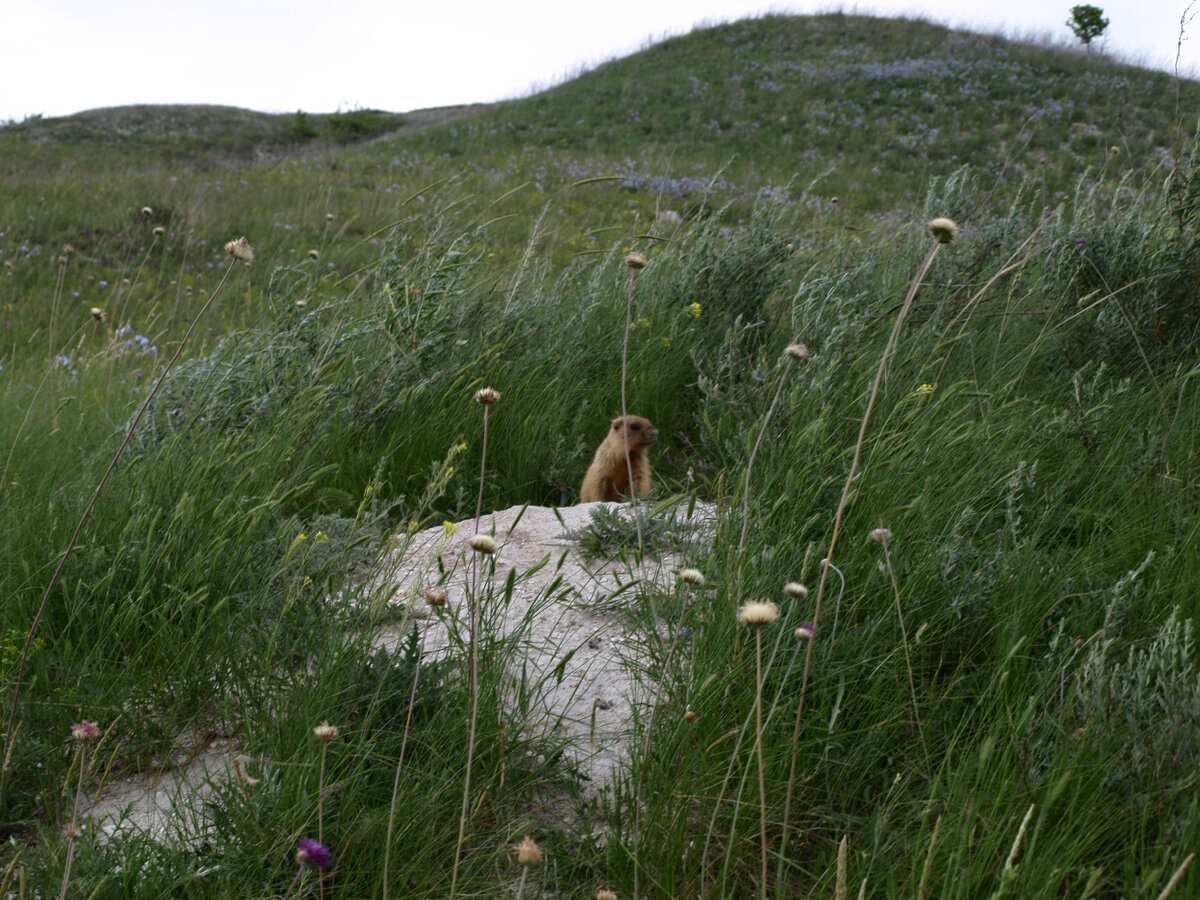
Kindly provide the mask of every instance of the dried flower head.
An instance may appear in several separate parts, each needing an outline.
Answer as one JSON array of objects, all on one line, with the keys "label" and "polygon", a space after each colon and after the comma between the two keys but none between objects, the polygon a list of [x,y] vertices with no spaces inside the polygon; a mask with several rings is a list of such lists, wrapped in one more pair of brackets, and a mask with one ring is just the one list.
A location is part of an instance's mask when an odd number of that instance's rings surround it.
[{"label": "dried flower head", "polygon": [[79,839],[82,835],[82,831],[76,823],[72,822],[63,827],[63,837],[69,840]]},{"label": "dried flower head", "polygon": [[889,528],[881,526],[871,531],[871,537],[875,540],[883,545],[885,549],[893,535]]},{"label": "dried flower head", "polygon": [[527,866],[538,865],[542,863],[543,859],[542,853],[539,847],[532,837],[527,835],[517,847],[518,862],[523,866]]},{"label": "dried flower head", "polygon": [[231,256],[248,264],[252,262],[254,258],[254,251],[244,236],[230,241],[225,244],[225,251]]},{"label": "dried flower head", "polygon": [[690,724],[694,723],[697,719],[697,715],[695,711],[688,709],[685,713],[683,717],[684,721]]},{"label": "dried flower head", "polygon": [[632,269],[642,269],[646,267],[648,263],[646,256],[639,252],[635,251],[629,253],[625,258],[625,264]]},{"label": "dried flower head", "polygon": [[798,639],[811,639],[814,633],[814,625],[810,622],[804,622],[795,631],[795,637]]},{"label": "dried flower head", "polygon": [[318,869],[325,869],[329,867],[332,861],[330,852],[327,847],[317,840],[309,838],[301,838],[298,843],[298,850],[296,856],[297,861],[302,864],[306,864]]},{"label": "dried flower head", "polygon": [[300,309],[305,309],[307,306],[307,301],[302,298],[295,301],[295,308]]},{"label": "dried flower head", "polygon": [[1110,154],[1114,156],[1119,156],[1121,151],[1119,146],[1115,145],[1110,147]]},{"label": "dried flower head", "polygon": [[484,534],[476,534],[470,538],[468,542],[471,547],[477,552],[490,555],[495,553],[497,548],[496,542],[491,536]]},{"label": "dried flower head", "polygon": [[500,397],[500,393],[490,386],[479,390],[473,395],[473,400],[484,405],[490,405],[499,401]]},{"label": "dried flower head", "polygon": [[324,722],[313,729],[314,736],[318,739],[325,742],[336,740],[341,735],[336,725],[332,725],[327,722]]},{"label": "dried flower head", "polygon": [[88,720],[84,720],[71,726],[71,734],[74,739],[82,741],[96,742],[100,740],[102,736],[102,732],[97,724]]},{"label": "dried flower head", "polygon": [[688,584],[699,586],[704,585],[705,579],[703,575],[698,569],[692,568],[685,568],[680,571],[679,576],[680,580]]},{"label": "dried flower head", "polygon": [[609,890],[603,889],[597,892],[595,900],[617,900],[617,895]]},{"label": "dried flower head", "polygon": [[141,210],[141,215],[144,217],[151,217],[153,214],[153,209],[148,206],[144,206]]},{"label": "dried flower head", "polygon": [[808,347],[803,343],[797,342],[788,345],[784,352],[793,359],[800,360],[807,358],[809,354]]},{"label": "dried flower head", "polygon": [[157,237],[163,236],[165,233],[165,228],[162,226],[156,226],[153,230],[153,235]]},{"label": "dried flower head", "polygon": [[780,614],[780,610],[777,604],[767,601],[752,601],[743,605],[739,611],[738,618],[742,624],[752,627],[759,627],[772,624],[777,620]]},{"label": "dried flower head", "polygon": [[334,220],[335,216],[333,213],[326,213],[325,216],[326,221],[330,221]]},{"label": "dried flower head", "polygon": [[103,309],[99,307],[91,307],[90,312],[91,316],[98,321],[103,322],[105,319],[105,313]]},{"label": "dried flower head", "polygon": [[448,595],[445,589],[436,586],[428,588],[424,591],[424,598],[429,605],[436,608],[445,606],[448,600]]},{"label": "dried flower head", "polygon": [[948,244],[954,241],[958,238],[959,230],[957,225],[953,220],[943,217],[932,219],[928,224],[928,228],[930,232],[937,241],[942,244]]},{"label": "dried flower head", "polygon": [[318,250],[314,248],[309,250],[308,253],[309,258],[314,261],[318,260],[320,255]]},{"label": "dried flower head", "polygon": [[785,585],[783,589],[785,593],[792,597],[800,599],[806,598],[808,594],[808,590],[803,584],[796,582],[790,582]]}]

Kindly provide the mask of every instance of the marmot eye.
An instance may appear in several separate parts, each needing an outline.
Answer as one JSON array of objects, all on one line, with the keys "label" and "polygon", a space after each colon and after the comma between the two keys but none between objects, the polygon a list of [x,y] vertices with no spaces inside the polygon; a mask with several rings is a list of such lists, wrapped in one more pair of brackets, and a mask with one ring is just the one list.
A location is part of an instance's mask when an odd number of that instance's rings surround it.
[{"label": "marmot eye", "polygon": [[640,429],[640,425],[635,423],[630,426],[632,431],[639,431]]}]

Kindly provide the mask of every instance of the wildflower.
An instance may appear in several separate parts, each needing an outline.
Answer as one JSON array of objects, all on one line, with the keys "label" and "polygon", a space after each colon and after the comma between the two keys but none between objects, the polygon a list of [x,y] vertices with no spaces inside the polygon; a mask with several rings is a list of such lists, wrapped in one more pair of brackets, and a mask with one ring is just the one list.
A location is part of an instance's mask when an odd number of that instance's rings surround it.
[{"label": "wildflower", "polygon": [[808,590],[803,584],[795,582],[790,582],[785,585],[783,589],[786,594],[795,598],[802,599],[808,595]]},{"label": "wildflower", "polygon": [[252,262],[254,258],[254,251],[244,236],[235,240],[231,240],[225,244],[225,251],[231,256],[248,264]]},{"label": "wildflower", "polygon": [[103,322],[105,318],[105,313],[103,309],[98,307],[91,307],[90,312],[91,316],[98,321]]},{"label": "wildflower", "polygon": [[1119,146],[1114,145],[1110,147],[1110,154],[1115,157],[1120,155],[1120,150]]},{"label": "wildflower", "polygon": [[801,360],[807,358],[809,354],[807,346],[802,343],[797,342],[788,345],[785,350],[786,354],[794,359]]},{"label": "wildflower", "polygon": [[948,244],[954,241],[958,238],[959,232],[957,224],[951,219],[943,217],[932,219],[928,224],[928,228],[930,232],[937,241],[942,244]]},{"label": "wildflower", "polygon": [[625,258],[625,264],[632,269],[642,269],[646,267],[648,263],[646,256],[639,252],[635,251],[628,254]]},{"label": "wildflower", "polygon": [[162,226],[156,226],[153,230],[153,235],[157,237],[163,236],[165,233],[165,228]]},{"label": "wildflower", "polygon": [[82,837],[82,832],[76,823],[72,822],[64,826],[63,831],[63,837],[69,840],[74,840]]},{"label": "wildflower", "polygon": [[680,571],[679,576],[680,580],[686,583],[698,586],[702,586],[705,582],[705,578],[701,572],[694,568],[685,568]]},{"label": "wildflower", "polygon": [[743,605],[738,613],[739,622],[750,627],[760,627],[774,623],[779,618],[780,610],[777,604],[767,601],[752,601]]},{"label": "wildflower", "polygon": [[542,852],[532,837],[527,835],[517,847],[518,861],[522,866],[529,866],[542,864],[543,859]]},{"label": "wildflower", "polygon": [[302,298],[295,301],[295,307],[298,309],[305,309],[307,305],[307,301]]},{"label": "wildflower", "polygon": [[141,215],[144,217],[149,217],[153,215],[153,209],[148,206],[144,206],[141,210]]},{"label": "wildflower", "polygon": [[331,863],[331,854],[327,847],[317,840],[309,838],[303,838],[299,841],[296,859],[302,864],[307,864],[318,869],[327,869]]},{"label": "wildflower", "polygon": [[455,534],[459,530],[460,526],[453,522],[447,520],[443,522],[444,533],[448,536]]},{"label": "wildflower", "polygon": [[102,732],[97,724],[88,720],[84,720],[71,726],[71,732],[72,738],[82,741],[96,742],[100,740],[102,736]]},{"label": "wildflower", "polygon": [[448,598],[448,594],[443,588],[435,586],[429,588],[424,591],[424,596],[427,603],[432,607],[442,607],[446,605]]},{"label": "wildflower", "polygon": [[928,383],[924,383],[919,385],[915,393],[922,395],[929,395],[933,393],[935,385]]},{"label": "wildflower", "polygon": [[329,536],[322,531],[318,531],[315,536],[315,540],[318,542],[324,542],[329,540]]},{"label": "wildflower", "polygon": [[496,542],[491,536],[484,534],[476,534],[470,538],[468,542],[474,551],[484,554],[490,555],[495,553],[497,548]]},{"label": "wildflower", "polygon": [[701,316],[702,308],[700,302],[694,302],[688,306],[688,315],[693,318],[698,318]]},{"label": "wildflower", "polygon": [[683,717],[685,722],[690,724],[695,722],[697,718],[697,713],[693,710],[689,710],[685,712]]},{"label": "wildflower", "polygon": [[486,387],[474,393],[473,400],[484,405],[490,405],[496,403],[500,398],[500,393],[491,387]]},{"label": "wildflower", "polygon": [[296,542],[303,542],[308,540],[307,535],[302,532],[296,537]]},{"label": "wildflower", "polygon": [[332,725],[327,722],[323,722],[322,724],[314,728],[313,733],[317,739],[326,742],[338,739],[340,735],[339,729],[334,725]]},{"label": "wildflower", "polygon": [[309,258],[315,261],[319,259],[319,251],[315,249],[309,249],[308,254]]},{"label": "wildflower", "polygon": [[810,622],[804,622],[795,631],[795,637],[798,639],[811,639],[814,633],[814,625]]},{"label": "wildflower", "polygon": [[881,526],[871,531],[871,537],[882,545],[886,549],[889,542],[893,535],[889,528]]},{"label": "wildflower", "polygon": [[1088,243],[1087,239],[1081,237],[1075,239],[1074,242],[1077,247],[1086,247]]},{"label": "wildflower", "polygon": [[336,216],[332,213],[326,213],[325,218],[327,222],[329,221],[333,221],[335,217]]}]

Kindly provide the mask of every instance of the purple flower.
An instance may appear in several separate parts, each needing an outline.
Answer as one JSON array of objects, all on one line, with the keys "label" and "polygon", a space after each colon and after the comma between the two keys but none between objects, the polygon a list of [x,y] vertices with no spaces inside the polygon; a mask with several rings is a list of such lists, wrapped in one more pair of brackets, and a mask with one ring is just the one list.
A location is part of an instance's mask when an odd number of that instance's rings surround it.
[{"label": "purple flower", "polygon": [[320,841],[309,838],[301,838],[299,842],[296,857],[298,862],[302,864],[306,863],[318,869],[327,869],[331,863],[331,853]]},{"label": "purple flower", "polygon": [[1074,242],[1077,247],[1086,247],[1088,243],[1086,239],[1081,237],[1082,238],[1076,238]]}]

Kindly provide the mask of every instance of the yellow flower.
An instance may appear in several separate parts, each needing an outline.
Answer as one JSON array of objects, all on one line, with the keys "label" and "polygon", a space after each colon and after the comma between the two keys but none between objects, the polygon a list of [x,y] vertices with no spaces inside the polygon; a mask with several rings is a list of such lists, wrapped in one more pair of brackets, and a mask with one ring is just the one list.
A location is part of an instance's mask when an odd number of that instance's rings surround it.
[{"label": "yellow flower", "polygon": [[668,337],[661,337],[660,342],[663,347],[669,349],[671,346],[671,339]]},{"label": "yellow flower", "polygon": [[446,519],[443,524],[446,535],[452,535],[458,532],[460,526],[457,524]]},{"label": "yellow flower", "polygon": [[933,393],[935,385],[928,383],[923,383],[916,389],[916,393],[922,395],[928,395]]},{"label": "yellow flower", "polygon": [[329,541],[329,537],[322,531],[318,531],[315,536],[315,541],[319,542]]},{"label": "yellow flower", "polygon": [[700,302],[694,302],[687,307],[688,315],[694,318],[700,318],[702,309]]},{"label": "yellow flower", "polygon": [[634,323],[634,327],[643,328],[649,328],[651,324],[649,319],[645,318],[637,319]]},{"label": "yellow flower", "polygon": [[308,539],[304,533],[300,533],[296,539],[297,542],[302,542]]}]

